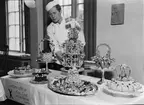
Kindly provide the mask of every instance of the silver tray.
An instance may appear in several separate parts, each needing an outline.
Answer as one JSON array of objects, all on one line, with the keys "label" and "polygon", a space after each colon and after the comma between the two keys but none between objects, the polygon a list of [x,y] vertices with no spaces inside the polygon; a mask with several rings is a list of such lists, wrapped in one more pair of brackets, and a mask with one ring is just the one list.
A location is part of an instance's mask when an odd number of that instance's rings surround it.
[{"label": "silver tray", "polygon": [[[83,80],[81,81],[83,82],[88,85],[85,85],[85,87],[86,87],[90,86],[88,87],[92,88],[91,92],[90,89],[87,93],[81,93],[83,92],[79,93],[81,92],[77,93],[73,92],[75,91],[69,92],[68,93],[66,89],[67,89],[66,87],[64,90],[60,88],[63,86],[58,86],[54,85],[55,83],[55,81],[56,83],[58,79],[54,78],[53,80],[48,82],[48,88],[53,91],[60,94],[64,95],[73,96],[90,96],[95,94],[98,90],[98,86],[97,85],[87,81]],[[69,88],[69,89],[73,89],[71,88]],[[81,88],[76,88],[79,89]],[[84,92],[84,90],[82,91]]]}]

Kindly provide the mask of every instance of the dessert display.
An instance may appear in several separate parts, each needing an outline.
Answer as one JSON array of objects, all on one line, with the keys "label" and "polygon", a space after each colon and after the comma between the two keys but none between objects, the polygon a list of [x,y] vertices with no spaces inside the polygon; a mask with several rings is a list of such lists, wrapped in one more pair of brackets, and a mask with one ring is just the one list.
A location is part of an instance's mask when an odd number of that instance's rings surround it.
[{"label": "dessert display", "polygon": [[28,66],[19,67],[15,67],[15,69],[8,72],[8,76],[9,75],[13,77],[23,77],[32,76],[33,70],[30,66],[31,65],[26,65]]},{"label": "dessert display", "polygon": [[34,76],[30,82],[33,83],[47,83],[48,79],[47,80],[48,73],[49,75],[48,70],[47,72],[45,68],[41,68],[43,69],[35,69],[33,75]]},{"label": "dessert display", "polygon": [[131,68],[125,64],[122,64],[117,66],[116,65],[115,72],[116,75],[115,76],[112,80],[108,81],[107,82],[105,87],[104,88],[104,92],[108,93],[115,96],[131,97],[139,96],[140,94],[144,92],[144,88],[142,84],[141,84],[135,80],[130,76],[131,72]]},{"label": "dessert display", "polygon": [[[105,43],[102,43],[98,45],[96,49],[96,55],[92,57],[91,58],[93,62],[94,60],[97,70],[101,70],[102,74],[102,77],[100,81],[98,81],[98,84],[100,84],[104,83],[104,75],[105,71],[109,70],[113,70],[111,64],[112,66],[112,63],[116,60],[113,58],[111,58],[111,49],[109,45]],[[105,54],[102,55],[101,53],[105,52],[102,50],[101,52],[100,49],[102,49],[102,47],[105,51],[106,49]]]},{"label": "dessert display", "polygon": [[28,66],[19,67],[15,67],[14,71],[13,69],[14,73],[14,74],[18,75],[22,75],[31,73],[31,75],[33,71],[30,66],[31,65],[26,65]]},{"label": "dessert display", "polygon": [[63,55],[62,53],[63,58],[62,65],[65,67],[71,68],[74,67],[81,68],[81,67],[83,63],[84,55],[85,57],[84,50],[84,45],[79,39],[78,41],[79,27],[78,30],[75,26],[74,28],[70,27],[69,29],[68,27],[68,40],[65,41],[62,46],[63,50]]},{"label": "dessert display", "polygon": [[98,87],[94,84],[88,81],[82,80],[80,79],[79,74],[79,73],[82,68],[83,61],[84,55],[84,47],[83,43],[79,40],[78,41],[79,27],[77,30],[77,27],[70,27],[69,25],[68,32],[68,40],[65,41],[62,46],[63,50],[62,58],[63,58],[62,64],[65,68],[69,68],[65,70],[67,70],[67,74],[65,75],[56,77],[49,80],[48,87],[49,88],[53,91],[59,93],[66,95],[86,96],[87,95],[94,95],[98,89]]},{"label": "dessert display", "polygon": [[76,69],[74,73],[73,70],[69,70],[69,74],[66,76],[61,76],[53,78],[51,81],[49,81],[48,87],[55,92],[66,95],[82,96],[93,95],[97,92],[98,88],[97,85],[91,83],[91,82],[83,80],[80,79],[78,73],[76,73],[77,71]]}]

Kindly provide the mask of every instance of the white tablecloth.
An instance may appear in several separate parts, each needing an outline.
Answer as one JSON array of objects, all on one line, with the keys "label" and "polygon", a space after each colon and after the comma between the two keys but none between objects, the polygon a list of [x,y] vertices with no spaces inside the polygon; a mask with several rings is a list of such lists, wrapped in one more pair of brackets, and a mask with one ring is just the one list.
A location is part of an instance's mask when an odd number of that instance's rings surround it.
[{"label": "white tablecloth", "polygon": [[0,101],[5,101],[6,100],[4,88],[2,84],[1,79],[0,80]]},{"label": "white tablecloth", "polygon": [[[91,96],[68,96],[56,93],[50,90],[47,86],[47,84],[32,84],[29,82],[31,79],[31,77],[23,78],[12,78],[9,76],[6,76],[2,77],[2,82],[4,86],[5,92],[8,98],[21,103],[28,105],[81,105],[107,105],[126,104],[144,104],[144,94],[138,97],[133,98],[129,98],[115,97],[103,93],[102,88],[104,86],[100,85],[98,90],[96,94]],[[80,77],[85,80],[92,81],[90,82],[96,83],[99,79],[87,76],[81,75]],[[52,73],[48,76],[50,77],[58,75],[60,75],[60,72],[58,71],[52,71]]]}]

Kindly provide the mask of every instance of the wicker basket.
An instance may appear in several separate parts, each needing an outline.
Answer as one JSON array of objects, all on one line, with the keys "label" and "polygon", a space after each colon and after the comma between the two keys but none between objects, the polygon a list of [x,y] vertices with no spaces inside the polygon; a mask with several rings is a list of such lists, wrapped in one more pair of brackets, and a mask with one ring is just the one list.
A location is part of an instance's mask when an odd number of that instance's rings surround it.
[{"label": "wicker basket", "polygon": [[48,41],[50,40],[48,39],[45,39],[41,40],[41,42],[39,44],[40,58],[41,61],[46,62],[51,62],[53,58],[53,53],[51,52],[43,52],[41,46],[42,43],[47,40]]},{"label": "wicker basket", "polygon": [[[116,60],[113,58],[111,58],[111,49],[109,45],[105,43],[101,43],[103,44],[99,44],[96,49],[96,55],[92,57],[92,59],[95,63],[98,68],[100,67],[101,69],[105,68],[109,68],[111,66],[111,62],[112,63]],[[103,53],[100,49],[100,48],[104,48],[105,52],[105,53],[103,56],[102,53]]]},{"label": "wicker basket", "polygon": [[111,54],[111,49],[109,45],[105,43],[102,43],[98,45],[96,49],[96,54],[97,56],[101,56],[102,51],[101,53],[100,48],[104,47],[105,49],[106,47],[106,54],[104,55],[106,58],[110,58]]}]

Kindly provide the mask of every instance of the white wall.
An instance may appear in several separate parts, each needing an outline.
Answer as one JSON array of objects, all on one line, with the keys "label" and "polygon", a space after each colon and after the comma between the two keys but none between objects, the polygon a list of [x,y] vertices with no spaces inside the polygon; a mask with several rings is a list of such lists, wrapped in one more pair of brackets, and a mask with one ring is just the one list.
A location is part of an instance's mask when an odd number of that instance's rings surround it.
[{"label": "white wall", "polygon": [[[113,64],[115,65],[124,63],[132,67],[132,77],[138,81],[144,84],[144,47],[143,22],[144,17],[143,16],[144,9],[143,8],[143,0],[97,0],[97,45],[101,43],[105,43],[109,44],[112,49],[112,58],[113,56],[116,60],[117,61]],[[111,25],[110,20],[111,22],[111,6],[112,4],[116,4],[118,3],[125,3],[124,23],[123,25]]]}]

